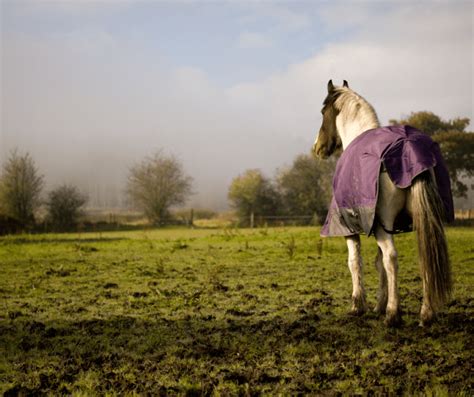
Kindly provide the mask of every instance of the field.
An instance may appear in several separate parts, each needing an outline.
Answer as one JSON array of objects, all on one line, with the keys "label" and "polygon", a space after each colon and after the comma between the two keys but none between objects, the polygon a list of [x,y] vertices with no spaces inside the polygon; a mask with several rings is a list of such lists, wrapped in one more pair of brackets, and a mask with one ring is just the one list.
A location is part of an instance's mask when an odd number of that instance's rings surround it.
[{"label": "field", "polygon": [[[449,228],[448,233],[455,284],[453,298],[430,329],[418,328],[421,287],[413,233],[397,236],[400,266],[400,290],[405,324],[399,329],[387,329],[375,314],[369,313],[362,317],[349,317],[351,287],[344,240],[337,238],[320,240],[318,228],[272,228],[249,230],[227,229],[203,230],[173,229],[104,233],[28,235],[0,238],[0,393],[7,395],[214,395],[344,395],[349,394],[458,395],[473,396],[474,302],[474,230],[470,228]],[[369,304],[375,304],[377,280],[374,267],[375,241],[363,238],[366,282]]]}]

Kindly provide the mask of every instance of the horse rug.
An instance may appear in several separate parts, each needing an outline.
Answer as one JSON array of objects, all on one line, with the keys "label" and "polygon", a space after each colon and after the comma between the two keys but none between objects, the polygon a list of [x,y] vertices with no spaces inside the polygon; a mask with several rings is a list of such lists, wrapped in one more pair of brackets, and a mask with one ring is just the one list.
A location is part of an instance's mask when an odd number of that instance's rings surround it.
[{"label": "horse rug", "polygon": [[[447,169],[442,158],[438,144],[427,135],[411,126],[388,126],[366,131],[353,140],[344,151],[337,163],[333,181],[333,196],[325,223],[321,231],[321,236],[347,236],[364,233],[368,235],[373,233],[376,219],[375,214],[378,192],[378,184],[380,172],[387,172],[394,184],[400,188],[408,188],[416,176],[425,171],[433,169],[440,196],[444,205],[446,221],[454,221],[454,211],[449,176]],[[394,230],[389,232],[401,232],[413,230],[411,219],[407,214],[402,212],[396,219]]]}]

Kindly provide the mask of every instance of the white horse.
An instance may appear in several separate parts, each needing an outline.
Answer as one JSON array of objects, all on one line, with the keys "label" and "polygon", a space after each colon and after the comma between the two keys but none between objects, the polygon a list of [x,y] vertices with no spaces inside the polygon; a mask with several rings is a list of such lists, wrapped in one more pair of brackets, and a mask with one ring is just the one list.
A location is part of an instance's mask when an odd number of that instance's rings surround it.
[{"label": "white horse", "polygon": [[[443,212],[432,169],[415,178],[410,187],[403,189],[396,187],[386,172],[380,172],[378,179],[378,190],[373,231],[379,248],[375,264],[379,274],[378,300],[374,310],[380,314],[385,314],[385,323],[389,326],[397,326],[401,324],[401,319],[397,280],[398,265],[392,230],[397,216],[402,211],[406,211],[412,219],[414,228],[417,232],[418,246],[421,273],[423,285],[423,300],[420,315],[420,325],[429,325],[435,317],[435,311],[445,303],[451,291],[451,279],[450,266],[443,226]],[[329,80],[328,93],[322,111],[323,121],[312,151],[319,157],[326,158],[339,148],[346,149],[355,138],[366,131],[380,127],[377,116],[372,106],[362,97],[350,89],[346,80],[342,87],[337,87]],[[352,300],[352,314],[362,315],[367,310],[363,279],[360,237],[356,234],[345,237],[348,249],[348,265],[351,272],[353,285]]]}]

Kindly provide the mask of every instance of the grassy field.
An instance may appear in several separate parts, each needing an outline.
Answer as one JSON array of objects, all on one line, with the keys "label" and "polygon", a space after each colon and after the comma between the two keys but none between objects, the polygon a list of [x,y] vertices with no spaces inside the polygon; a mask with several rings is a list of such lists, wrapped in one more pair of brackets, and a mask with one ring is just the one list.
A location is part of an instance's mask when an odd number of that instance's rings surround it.
[{"label": "grassy field", "polygon": [[[400,291],[405,324],[399,329],[385,329],[382,319],[371,313],[359,318],[349,316],[351,285],[344,240],[339,238],[320,240],[318,228],[279,228],[250,230],[166,230],[93,234],[35,235],[0,238],[0,392],[10,395],[70,394],[78,396],[101,395],[339,395],[344,394],[464,395],[473,396],[474,300],[474,229],[450,228],[448,232],[455,284],[452,300],[429,330],[418,328],[421,287],[413,233],[397,236],[400,266]],[[368,300],[372,306],[375,302],[377,281],[374,267],[375,241],[364,238],[363,243]]]}]

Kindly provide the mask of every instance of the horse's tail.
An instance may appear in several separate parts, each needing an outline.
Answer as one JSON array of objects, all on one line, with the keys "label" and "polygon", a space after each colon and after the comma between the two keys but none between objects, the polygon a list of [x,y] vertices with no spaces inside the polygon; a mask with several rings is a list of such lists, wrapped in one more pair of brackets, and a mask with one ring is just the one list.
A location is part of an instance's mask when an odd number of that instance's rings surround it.
[{"label": "horse's tail", "polygon": [[411,187],[413,224],[417,234],[419,257],[421,274],[425,287],[426,298],[434,310],[442,306],[447,300],[451,294],[452,286],[451,271],[446,239],[443,226],[443,221],[445,218],[444,207],[438,192],[437,186],[432,172],[424,172],[415,178]]}]

